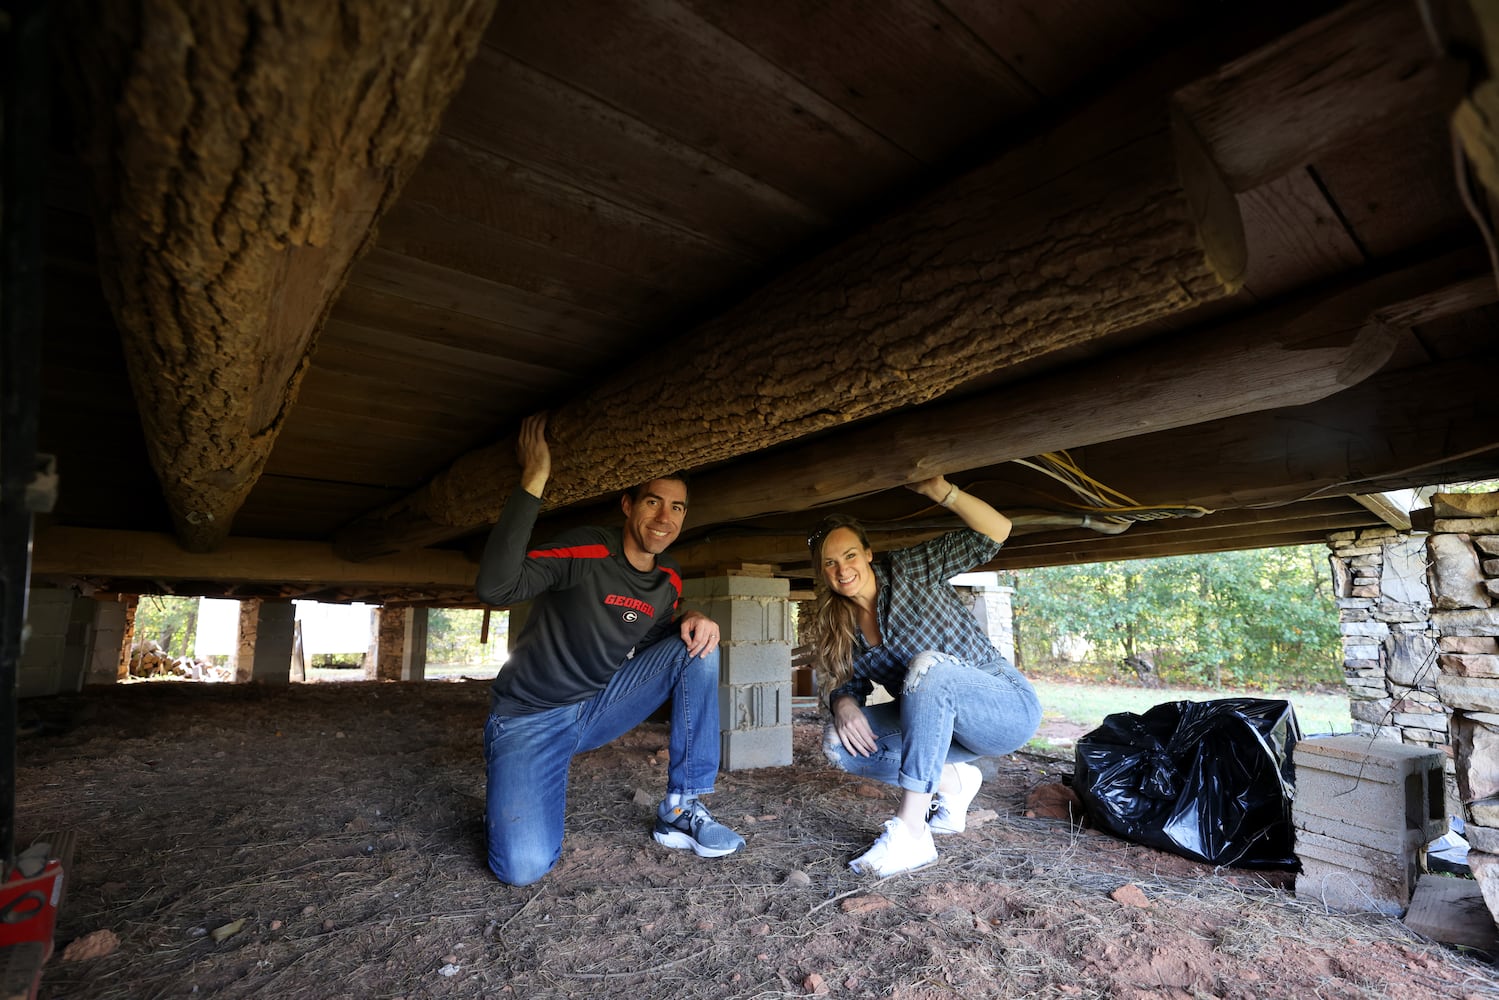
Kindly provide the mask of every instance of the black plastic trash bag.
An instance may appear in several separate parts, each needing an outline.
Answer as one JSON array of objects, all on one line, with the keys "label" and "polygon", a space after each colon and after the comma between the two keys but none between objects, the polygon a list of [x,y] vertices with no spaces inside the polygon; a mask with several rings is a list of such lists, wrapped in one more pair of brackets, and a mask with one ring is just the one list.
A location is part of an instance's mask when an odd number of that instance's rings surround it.
[{"label": "black plastic trash bag", "polygon": [[1181,701],[1156,705],[1143,714],[1115,713],[1076,743],[1073,786],[1095,826],[1132,841],[1219,866],[1300,869],[1295,855],[1291,808],[1294,791],[1293,748],[1301,736],[1291,704],[1283,700],[1236,698],[1199,702]]}]

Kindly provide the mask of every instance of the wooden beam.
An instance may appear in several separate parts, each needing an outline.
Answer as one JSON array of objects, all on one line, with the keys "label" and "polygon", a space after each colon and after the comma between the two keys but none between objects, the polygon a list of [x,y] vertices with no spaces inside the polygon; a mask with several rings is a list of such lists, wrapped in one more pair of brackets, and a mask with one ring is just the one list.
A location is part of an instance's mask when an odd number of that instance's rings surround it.
[{"label": "wooden beam", "polygon": [[[1332,498],[1264,508],[1217,511],[1200,518],[1169,519],[1136,523],[1116,535],[1078,527],[1075,515],[1070,527],[1062,517],[1014,512],[1015,531],[996,559],[982,568],[990,569],[1105,561],[1112,559],[1252,548],[1286,544],[1288,537],[1320,542],[1331,531],[1376,525],[1379,520],[1347,499]],[[709,538],[674,547],[672,552],[687,574],[697,573],[721,559],[753,552],[776,563],[781,575],[804,576],[811,573],[803,531],[767,529],[752,536],[727,532],[720,538]],[[958,525],[954,518],[949,525],[939,527],[905,522],[864,522],[876,551],[909,546]],[[1007,506],[1003,497],[988,497],[1002,507]]]},{"label": "wooden beam", "polygon": [[185,551],[168,534],[43,525],[37,529],[32,560],[33,575],[138,578],[152,580],[212,580],[227,584],[306,584],[326,588],[472,588],[478,568],[460,552],[432,549],[355,563],[337,558],[328,543],[232,538],[210,554]]},{"label": "wooden beam", "polygon": [[1471,250],[1292,301],[1207,333],[1192,331],[1093,364],[959,400],[885,418],[806,444],[747,459],[694,477],[690,517],[694,527],[777,511],[801,510],[936,475],[957,473],[1006,461],[1254,412],[1302,405],[1337,393],[1373,374],[1388,360],[1394,343],[1386,315],[1406,317],[1419,305],[1423,317],[1472,306],[1474,295],[1496,297],[1482,254]]},{"label": "wooden beam", "polygon": [[1451,107],[1461,94],[1457,64],[1444,60],[1433,49],[1416,2],[1409,0],[1358,0],[1316,20],[1180,90],[1174,99],[1234,192],[1244,192],[1283,175],[1380,124]]},{"label": "wooden beam", "polygon": [[352,264],[425,150],[493,11],[494,0],[369,0],[360,4],[310,4],[286,0],[157,0],[137,5],[74,0],[58,20],[73,32],[58,49],[67,53],[81,148],[93,167],[96,227],[103,284],[125,342],[127,360],[150,454],[183,546],[205,552],[220,544],[262,470],[307,369],[315,340]]},{"label": "wooden beam", "polygon": [[[1499,361],[1491,355],[1383,373],[1341,394],[1316,403],[1160,432],[1130,440],[1128,447],[1081,448],[1072,456],[1089,474],[1146,504],[1191,502],[1217,510],[1304,498],[1374,492],[1444,481],[1458,469],[1479,473],[1499,467],[1499,427],[1480,416],[1491,403],[1481,372]],[[1204,485],[1203,469],[1213,469],[1213,479]],[[1170,456],[1170,462],[1150,461],[1150,456]]]},{"label": "wooden beam", "polygon": [[1126,538],[1110,538],[1097,545],[1086,545],[1072,551],[1054,550],[1034,553],[1022,548],[1012,549],[979,569],[1002,570],[1167,557],[1324,543],[1329,532],[1370,526],[1370,519],[1350,515],[1343,518],[1328,519],[1321,524],[1280,532],[1262,532],[1250,538],[1231,536],[1198,538],[1189,542],[1166,535],[1133,544]]},{"label": "wooden beam", "polygon": [[1408,509],[1396,503],[1388,493],[1352,494],[1351,498],[1376,516],[1387,525],[1401,531],[1408,531],[1412,527]]},{"label": "wooden beam", "polygon": [[[672,344],[645,344],[646,358],[551,413],[548,430],[556,458],[546,500],[550,508],[602,495],[680,468],[697,468],[899,408],[922,404],[980,375],[1231,295],[1241,280],[1245,250],[1236,207],[1190,134],[1173,126],[1164,93],[1139,96],[1139,110],[1117,122],[1089,115],[997,158],[768,283],[762,289]],[[517,475],[511,438],[462,457],[412,496],[354,522],[337,536],[338,551],[354,559],[451,538],[494,520]]]}]

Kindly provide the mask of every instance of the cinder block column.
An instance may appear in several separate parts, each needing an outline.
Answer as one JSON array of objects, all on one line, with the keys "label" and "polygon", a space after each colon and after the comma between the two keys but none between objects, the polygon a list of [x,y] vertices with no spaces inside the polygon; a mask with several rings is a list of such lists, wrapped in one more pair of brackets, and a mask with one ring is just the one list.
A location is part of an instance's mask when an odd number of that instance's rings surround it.
[{"label": "cinder block column", "polygon": [[429,610],[425,608],[406,608],[405,613],[403,650],[401,664],[401,679],[405,681],[423,681],[427,653]]},{"label": "cinder block column", "polygon": [[[1013,598],[1014,588],[994,583],[976,583],[970,586],[973,614],[998,650],[1010,663],[1015,663],[1015,650],[1013,620]],[[985,574],[997,578],[998,574]]]},{"label": "cinder block column", "polygon": [[68,638],[74,615],[74,595],[70,589],[41,587],[31,589],[28,595],[25,639],[18,667],[17,696],[22,698],[51,695],[78,689],[77,682],[82,676],[82,660],[70,666],[68,662]]},{"label": "cinder block column", "polygon": [[378,611],[377,631],[376,678],[382,680],[418,681],[424,679],[427,648],[429,614],[427,608],[409,608],[381,607]]},{"label": "cinder block column", "polygon": [[261,601],[257,624],[257,639],[252,669],[252,679],[258,683],[283,684],[289,683],[291,659],[294,644],[295,608],[291,601]]},{"label": "cinder block column", "polygon": [[86,676],[86,684],[112,684],[117,682],[121,675],[122,650],[128,664],[128,651],[126,640],[130,630],[130,613],[133,609],[133,602],[112,600],[93,602],[93,638]]},{"label": "cinder block column", "polygon": [[788,580],[747,576],[724,576],[684,581],[683,610],[698,610],[712,618],[720,627],[720,688],[721,766],[727,770],[789,765],[792,761],[792,714],[791,665],[792,612]]},{"label": "cinder block column", "polygon": [[81,691],[91,661],[94,637],[93,625],[97,602],[88,597],[74,596],[70,603],[68,624],[64,637],[61,667],[60,690],[74,692]]}]

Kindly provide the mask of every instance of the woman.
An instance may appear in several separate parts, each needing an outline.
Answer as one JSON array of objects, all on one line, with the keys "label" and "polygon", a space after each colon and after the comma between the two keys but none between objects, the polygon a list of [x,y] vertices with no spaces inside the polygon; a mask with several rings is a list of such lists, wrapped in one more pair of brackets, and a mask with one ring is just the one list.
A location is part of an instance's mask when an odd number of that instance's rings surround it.
[{"label": "woman", "polygon": [[[993,558],[1011,530],[1010,520],[980,499],[965,493],[938,476],[909,487],[955,513],[967,527],[889,554],[876,564],[863,527],[842,514],[826,518],[809,539],[817,590],[814,654],[832,718],[825,734],[824,749],[833,764],[849,772],[897,785],[903,790],[899,809],[870,849],[849,863],[855,871],[883,877],[929,864],[937,858],[932,834],[960,833],[983,776],[969,761],[979,756],[1007,754],[1023,745],[1038,728],[1042,712],[1032,687],[998,651],[946,581]],[[895,701],[867,707],[864,703],[876,683],[885,687]]]}]

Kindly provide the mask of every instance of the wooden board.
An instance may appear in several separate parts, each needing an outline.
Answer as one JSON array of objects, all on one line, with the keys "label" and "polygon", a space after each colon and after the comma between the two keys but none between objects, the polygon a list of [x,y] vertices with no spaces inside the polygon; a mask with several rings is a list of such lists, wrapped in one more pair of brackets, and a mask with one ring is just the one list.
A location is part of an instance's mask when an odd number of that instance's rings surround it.
[{"label": "wooden board", "polygon": [[872,128],[795,77],[686,10],[671,4],[609,4],[604,10],[589,0],[519,0],[499,6],[485,35],[486,45],[517,54],[530,66],[587,93],[608,93],[614,106],[676,139],[835,217],[916,172],[917,162]]},{"label": "wooden board", "polygon": [[1409,908],[1402,922],[1412,930],[1442,943],[1477,949],[1491,956],[1499,955],[1499,933],[1476,880],[1424,874],[1419,879]]}]

